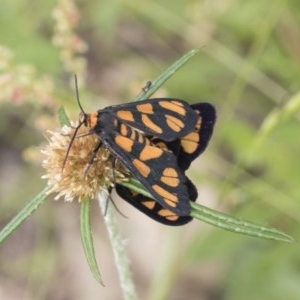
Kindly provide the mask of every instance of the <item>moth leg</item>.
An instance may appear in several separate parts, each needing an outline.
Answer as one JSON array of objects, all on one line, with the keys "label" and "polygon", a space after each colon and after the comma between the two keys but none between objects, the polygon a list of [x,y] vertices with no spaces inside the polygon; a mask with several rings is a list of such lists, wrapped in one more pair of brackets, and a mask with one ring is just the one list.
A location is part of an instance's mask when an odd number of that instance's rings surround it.
[{"label": "moth leg", "polygon": [[83,177],[85,178],[91,166],[92,165],[97,154],[97,153],[102,145],[102,141],[100,140],[99,140],[94,149],[92,153],[89,161],[84,173],[84,176]]},{"label": "moth leg", "polygon": [[116,176],[115,172],[116,162],[116,158],[113,158],[112,163],[112,174],[114,186],[116,185]]}]

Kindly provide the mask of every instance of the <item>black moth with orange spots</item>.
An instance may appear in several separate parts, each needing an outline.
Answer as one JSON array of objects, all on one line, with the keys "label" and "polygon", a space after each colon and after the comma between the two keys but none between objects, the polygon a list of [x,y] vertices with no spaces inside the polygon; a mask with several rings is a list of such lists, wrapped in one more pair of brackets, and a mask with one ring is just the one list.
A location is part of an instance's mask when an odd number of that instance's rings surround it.
[{"label": "black moth with orange spots", "polygon": [[[204,103],[191,106],[182,100],[166,98],[156,98],[125,104],[107,107],[101,110],[88,114],[81,109],[80,123],[75,134],[81,125],[88,126],[90,134],[95,134],[99,136],[99,141],[95,148],[91,163],[100,147],[104,145],[118,161],[124,164],[127,168],[141,183],[149,192],[158,203],[153,206],[148,206],[144,211],[139,204],[132,204],[152,218],[166,224],[172,219],[162,213],[161,208],[184,220],[190,220],[190,205],[189,200],[195,201],[197,197],[197,192],[194,186],[185,175],[184,171],[188,168],[192,160],[204,150],[211,136],[215,119],[215,112],[213,106]],[[143,202],[136,195],[126,194],[133,191],[124,189],[121,196],[128,202],[135,197],[136,201]],[[159,142],[165,143],[165,147],[159,146]],[[172,225],[181,225],[176,223],[175,217]],[[160,221],[161,217],[168,221]]]},{"label": "black moth with orange spots", "polygon": [[[212,134],[216,117],[214,107],[208,103],[199,103],[191,105],[191,106],[198,115],[198,119],[193,131],[185,136],[170,142],[166,142],[160,139],[153,137],[148,137],[152,143],[161,148],[172,151],[177,158],[177,164],[184,173],[187,170],[193,160],[205,150]],[[119,196],[139,210],[158,222],[166,225],[175,226],[183,225],[191,221],[192,217],[188,216],[184,216],[177,214],[161,205],[161,204],[150,198],[136,192],[117,183],[115,187]],[[186,177],[185,185],[186,185],[189,195],[189,199],[195,202],[198,195],[197,190],[193,183]]]}]

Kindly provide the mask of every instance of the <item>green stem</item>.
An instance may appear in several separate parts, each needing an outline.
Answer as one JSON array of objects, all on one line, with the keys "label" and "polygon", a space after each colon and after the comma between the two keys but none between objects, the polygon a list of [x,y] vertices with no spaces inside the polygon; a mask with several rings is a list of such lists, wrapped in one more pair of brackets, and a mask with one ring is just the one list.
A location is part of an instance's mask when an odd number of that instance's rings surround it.
[{"label": "green stem", "polygon": [[101,210],[102,211],[108,232],[112,248],[113,251],[118,272],[124,299],[127,300],[134,300],[138,299],[133,281],[129,267],[129,261],[126,255],[124,244],[114,217],[110,207],[107,205],[108,195],[106,191],[98,193],[98,200]]}]

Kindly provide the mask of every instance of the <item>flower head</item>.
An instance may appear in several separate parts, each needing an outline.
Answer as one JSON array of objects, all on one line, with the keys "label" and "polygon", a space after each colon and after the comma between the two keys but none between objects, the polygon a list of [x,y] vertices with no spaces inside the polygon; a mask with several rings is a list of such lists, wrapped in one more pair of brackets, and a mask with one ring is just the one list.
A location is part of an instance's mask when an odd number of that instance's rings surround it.
[{"label": "flower head", "polygon": [[[47,156],[42,165],[48,173],[42,177],[48,179],[48,184],[51,188],[49,193],[57,193],[55,200],[62,197],[67,201],[71,201],[77,198],[79,202],[85,198],[95,198],[99,191],[106,190],[117,182],[121,182],[126,180],[126,174],[130,174],[127,170],[120,162],[116,161],[107,148],[103,144],[99,149],[92,163],[91,158],[94,150],[99,141],[99,137],[95,134],[90,134],[83,129],[81,127],[71,146],[70,145],[71,139],[74,133],[74,128],[72,123],[72,127],[64,126],[60,132],[47,131],[50,133],[49,144],[41,152]],[[67,157],[66,156],[69,146],[70,150]]]}]

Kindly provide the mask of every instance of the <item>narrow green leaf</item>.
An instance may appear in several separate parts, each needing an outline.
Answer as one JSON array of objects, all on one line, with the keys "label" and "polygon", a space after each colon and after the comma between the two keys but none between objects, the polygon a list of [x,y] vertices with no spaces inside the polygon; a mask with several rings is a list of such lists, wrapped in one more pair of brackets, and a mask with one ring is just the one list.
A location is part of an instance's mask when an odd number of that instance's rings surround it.
[{"label": "narrow green leaf", "polygon": [[186,63],[196,54],[200,51],[201,48],[196,48],[183,55],[183,56],[176,61],[168,68],[153,81],[151,82],[150,86],[145,89],[135,97],[133,101],[137,101],[147,99],[162,86],[165,81],[167,80],[177,71]]},{"label": "narrow green leaf", "polygon": [[44,190],[43,190],[24,207],[0,232],[0,244],[16,230],[41,204],[43,204],[47,197],[47,193],[49,189],[48,185]]},{"label": "narrow green leaf", "polygon": [[263,144],[263,142],[267,137],[274,129],[277,125],[278,126],[293,115],[297,113],[300,109],[300,92],[299,92],[292,97],[291,97],[289,101],[286,103],[284,107],[278,108],[279,107],[274,108],[264,120],[258,133],[254,144],[257,149],[259,147],[258,146]]},{"label": "narrow green leaf", "polygon": [[192,217],[205,222],[212,225],[226,230],[247,235],[266,239],[270,239],[287,242],[294,242],[294,239],[288,235],[276,229],[262,226],[251,222],[242,220],[225,214],[208,208],[197,203],[191,202],[191,215]]},{"label": "narrow green leaf", "polygon": [[[225,214],[206,207],[194,202],[190,201],[191,207],[191,216],[196,219],[197,219],[214,226],[230,231],[247,235],[266,239],[270,239],[287,242],[292,242],[295,240],[288,235],[276,229],[262,226],[251,222],[242,220]],[[130,180],[121,184],[147,197],[153,198],[151,194],[143,187],[139,181],[131,177]]]},{"label": "narrow green leaf", "polygon": [[66,125],[68,126],[72,125],[70,123],[70,121],[63,106],[61,106],[58,110],[58,116],[61,127],[62,126]]},{"label": "narrow green leaf", "polygon": [[145,196],[153,199],[153,197],[144,187],[138,180],[132,177],[127,181],[121,182],[120,184],[139,193]]},{"label": "narrow green leaf", "polygon": [[89,199],[85,199],[81,202],[80,221],[80,228],[81,238],[83,245],[86,257],[91,271],[96,280],[100,282],[104,286],[101,276],[95,256],[94,250],[93,239],[91,230],[90,213],[90,201]]}]

